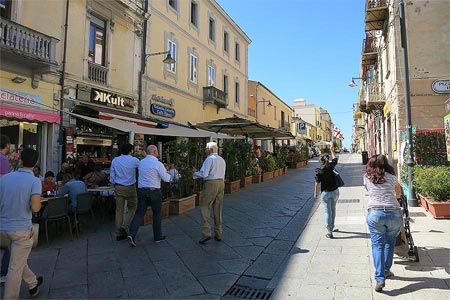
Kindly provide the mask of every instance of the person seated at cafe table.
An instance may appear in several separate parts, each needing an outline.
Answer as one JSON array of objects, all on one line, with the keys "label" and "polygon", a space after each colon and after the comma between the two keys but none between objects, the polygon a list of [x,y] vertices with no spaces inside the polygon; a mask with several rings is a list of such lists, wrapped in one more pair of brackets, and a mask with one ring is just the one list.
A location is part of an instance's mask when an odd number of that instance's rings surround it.
[{"label": "person seated at cafe table", "polygon": [[43,195],[52,194],[54,193],[56,186],[55,182],[54,181],[54,173],[51,171],[47,171],[45,174],[44,179],[42,182],[42,193]]},{"label": "person seated at cafe table", "polygon": [[71,173],[64,173],[62,183],[63,183],[62,187],[57,191],[57,196],[63,196],[68,194],[69,198],[69,204],[68,211],[71,222],[75,227],[74,218],[74,214],[77,208],[77,195],[88,192],[86,185],[83,181],[75,179]]},{"label": "person seated at cafe table", "polygon": [[45,178],[40,175],[41,173],[41,169],[37,164],[33,169],[33,173],[35,177],[39,178],[41,181],[41,183],[44,179]]},{"label": "person seated at cafe table", "polygon": [[90,187],[103,186],[107,184],[106,179],[106,175],[102,170],[102,166],[99,164],[92,166],[94,168],[88,174],[83,177],[83,179],[87,186]]}]

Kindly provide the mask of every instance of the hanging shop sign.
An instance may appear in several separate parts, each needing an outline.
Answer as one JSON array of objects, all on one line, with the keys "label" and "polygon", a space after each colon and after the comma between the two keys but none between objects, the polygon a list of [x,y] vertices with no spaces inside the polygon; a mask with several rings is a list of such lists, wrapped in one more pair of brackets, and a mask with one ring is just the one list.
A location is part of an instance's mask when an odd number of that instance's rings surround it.
[{"label": "hanging shop sign", "polygon": [[165,104],[170,106],[174,106],[174,104],[175,100],[172,98],[168,99],[162,96],[161,96],[154,94],[153,94],[151,98],[151,100]]},{"label": "hanging shop sign", "polygon": [[158,115],[161,116],[168,118],[174,118],[175,116],[175,110],[172,108],[164,106],[157,104],[151,104],[151,106],[150,106],[152,114]]},{"label": "hanging shop sign", "polygon": [[432,84],[432,90],[436,93],[450,93],[450,80],[435,80]]},{"label": "hanging shop sign", "polygon": [[134,110],[134,99],[114,93],[107,91],[98,89],[83,85],[77,85],[77,99],[80,100],[102,105],[119,109],[123,110],[132,111]]},{"label": "hanging shop sign", "polygon": [[25,105],[37,107],[41,107],[42,102],[41,97],[41,96],[12,90],[3,88],[1,88],[0,91],[0,100],[5,102]]}]

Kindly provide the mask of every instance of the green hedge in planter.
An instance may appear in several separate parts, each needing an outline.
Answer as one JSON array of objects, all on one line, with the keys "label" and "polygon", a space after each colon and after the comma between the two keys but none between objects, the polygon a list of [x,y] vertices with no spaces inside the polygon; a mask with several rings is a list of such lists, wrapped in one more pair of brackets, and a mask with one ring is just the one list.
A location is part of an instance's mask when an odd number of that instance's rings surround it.
[{"label": "green hedge in planter", "polygon": [[447,154],[446,156],[445,133],[443,132],[429,132],[425,133],[415,133],[413,136],[413,143],[414,147],[413,149],[417,162],[416,164],[433,166],[448,165]]},{"label": "green hedge in planter", "polygon": [[423,196],[430,197],[435,201],[446,201],[450,199],[450,167],[442,166],[422,166],[418,165],[414,167],[414,184],[418,193],[422,194]]},{"label": "green hedge in planter", "polygon": [[265,156],[267,157],[260,157],[259,160],[259,165],[261,168],[263,173],[264,172],[268,172],[273,171],[277,169],[276,163],[274,157],[270,155]]}]

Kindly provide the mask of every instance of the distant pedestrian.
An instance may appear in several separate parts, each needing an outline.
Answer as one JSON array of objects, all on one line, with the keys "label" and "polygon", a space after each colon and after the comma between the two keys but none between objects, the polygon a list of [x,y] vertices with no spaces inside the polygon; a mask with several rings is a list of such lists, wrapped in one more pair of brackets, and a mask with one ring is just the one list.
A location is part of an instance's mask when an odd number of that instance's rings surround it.
[{"label": "distant pedestrian", "polygon": [[162,193],[161,190],[161,181],[170,182],[172,178],[162,163],[158,159],[158,148],[154,145],[149,145],[147,148],[147,156],[139,162],[138,193],[138,205],[127,236],[128,242],[131,247],[136,247],[135,239],[140,225],[149,206],[151,206],[153,214],[153,237],[155,242],[159,242],[164,241],[167,237],[162,235],[161,220]]},{"label": "distant pedestrian", "polygon": [[217,241],[221,241],[223,232],[222,225],[222,216],[224,192],[224,181],[226,166],[226,162],[222,157],[218,155],[218,145],[214,142],[208,142],[205,149],[207,156],[200,170],[194,173],[194,179],[200,178],[204,178],[204,185],[200,205],[202,217],[202,236],[198,243],[203,244],[211,239],[210,214],[211,207],[213,208],[214,220],[214,226],[215,238]]},{"label": "distant pedestrian", "polygon": [[382,155],[373,155],[367,163],[364,179],[364,184],[368,192],[369,198],[368,205],[367,222],[370,233],[372,245],[372,253],[375,270],[375,278],[376,282],[375,291],[381,292],[385,285],[385,279],[394,276],[390,269],[393,263],[394,250],[396,238],[403,222],[401,209],[397,199],[401,197],[402,189],[395,175],[394,169],[388,162],[386,156]]},{"label": "distant pedestrian", "polygon": [[56,180],[58,182],[62,182],[63,178],[63,175],[70,172],[70,168],[69,163],[65,162],[63,162],[61,166],[61,170],[57,173]]},{"label": "distant pedestrian", "polygon": [[[110,182],[114,185],[116,194],[116,205],[115,218],[116,240],[119,241],[127,238],[130,225],[136,211],[138,199],[137,197],[136,182],[136,174],[139,164],[139,160],[131,155],[133,150],[133,145],[128,143],[121,146],[121,155],[112,160],[110,171]],[[125,206],[126,204],[126,213],[124,219]]]},{"label": "distant pedestrian", "polygon": [[10,154],[10,140],[8,136],[2,134],[0,137],[0,177],[8,173],[10,173],[11,169],[11,166],[8,157],[9,152]]},{"label": "distant pedestrian", "polygon": [[[11,257],[5,285],[4,299],[18,299],[22,279],[27,283],[31,297],[37,296],[39,292],[39,287],[43,282],[43,276],[36,277],[28,266],[27,261],[32,248],[33,242],[32,212],[38,212],[41,208],[41,192],[42,190],[41,181],[35,177],[32,171],[38,160],[38,153],[32,149],[26,149],[21,152],[19,166],[21,167],[15,172],[4,175],[0,180],[0,244],[2,247],[7,246],[11,252]],[[3,248],[0,255],[3,256]]]},{"label": "distant pedestrian", "polygon": [[333,238],[333,231],[335,231],[336,204],[339,197],[339,190],[334,178],[335,175],[333,171],[338,162],[333,146],[330,146],[332,159],[333,160],[329,161],[329,155],[325,153],[321,155],[319,160],[322,165],[316,169],[315,181],[314,194],[314,198],[317,199],[318,197],[319,187],[321,191],[321,198],[324,209],[325,215],[325,222],[327,231],[326,236],[328,238]]}]

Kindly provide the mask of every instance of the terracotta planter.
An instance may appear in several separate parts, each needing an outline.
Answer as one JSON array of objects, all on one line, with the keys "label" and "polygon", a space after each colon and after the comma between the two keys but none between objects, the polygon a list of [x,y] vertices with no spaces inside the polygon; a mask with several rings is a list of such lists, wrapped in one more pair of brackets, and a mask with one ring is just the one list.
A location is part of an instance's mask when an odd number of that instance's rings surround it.
[{"label": "terracotta planter", "polygon": [[273,173],[273,178],[277,177],[278,175],[279,177],[278,170],[274,170]]},{"label": "terracotta planter", "polygon": [[419,194],[419,198],[418,201],[421,206],[426,210],[428,210],[428,202],[426,201],[426,197],[423,196]]},{"label": "terracotta planter", "polygon": [[252,184],[256,184],[261,182],[262,181],[262,177],[260,173],[259,175],[253,175],[252,178]]},{"label": "terracotta planter", "polygon": [[279,168],[278,170],[279,176],[284,175],[284,168]]},{"label": "terracotta planter", "polygon": [[[147,211],[142,222],[141,221],[141,226],[145,226],[152,223],[153,219],[153,212],[150,206],[149,208],[148,206]],[[161,216],[162,218],[166,218],[169,217],[169,207],[170,201],[167,200],[169,199],[164,199],[166,200],[163,200],[161,208]]]},{"label": "terracotta planter", "polygon": [[241,178],[240,183],[240,187],[243,188],[244,188],[252,184],[252,176],[247,176],[243,178]]},{"label": "terracotta planter", "polygon": [[426,210],[427,210],[432,214],[434,218],[439,219],[449,219],[450,217],[450,200],[441,202],[431,201],[429,197],[424,197],[419,195],[420,201],[425,201],[427,206]]},{"label": "terracotta planter", "polygon": [[236,180],[234,181],[226,181],[225,184],[225,193],[228,194],[234,192],[239,191],[240,187],[240,180]]},{"label": "terracotta planter", "polygon": [[199,206],[200,205],[201,197],[201,193],[202,193],[201,191],[197,191],[196,193],[195,191],[196,196],[195,203],[196,206]]},{"label": "terracotta planter", "polygon": [[285,166],[284,169],[284,174],[286,174],[288,170],[288,166]]},{"label": "terracotta planter", "polygon": [[195,206],[196,194],[195,194],[182,198],[176,198],[170,199],[170,206],[169,210],[170,214],[175,215],[179,215],[189,211],[195,209]]},{"label": "terracotta planter", "polygon": [[262,181],[264,182],[268,180],[273,179],[273,171],[269,171],[271,172],[264,172],[262,175]]}]

